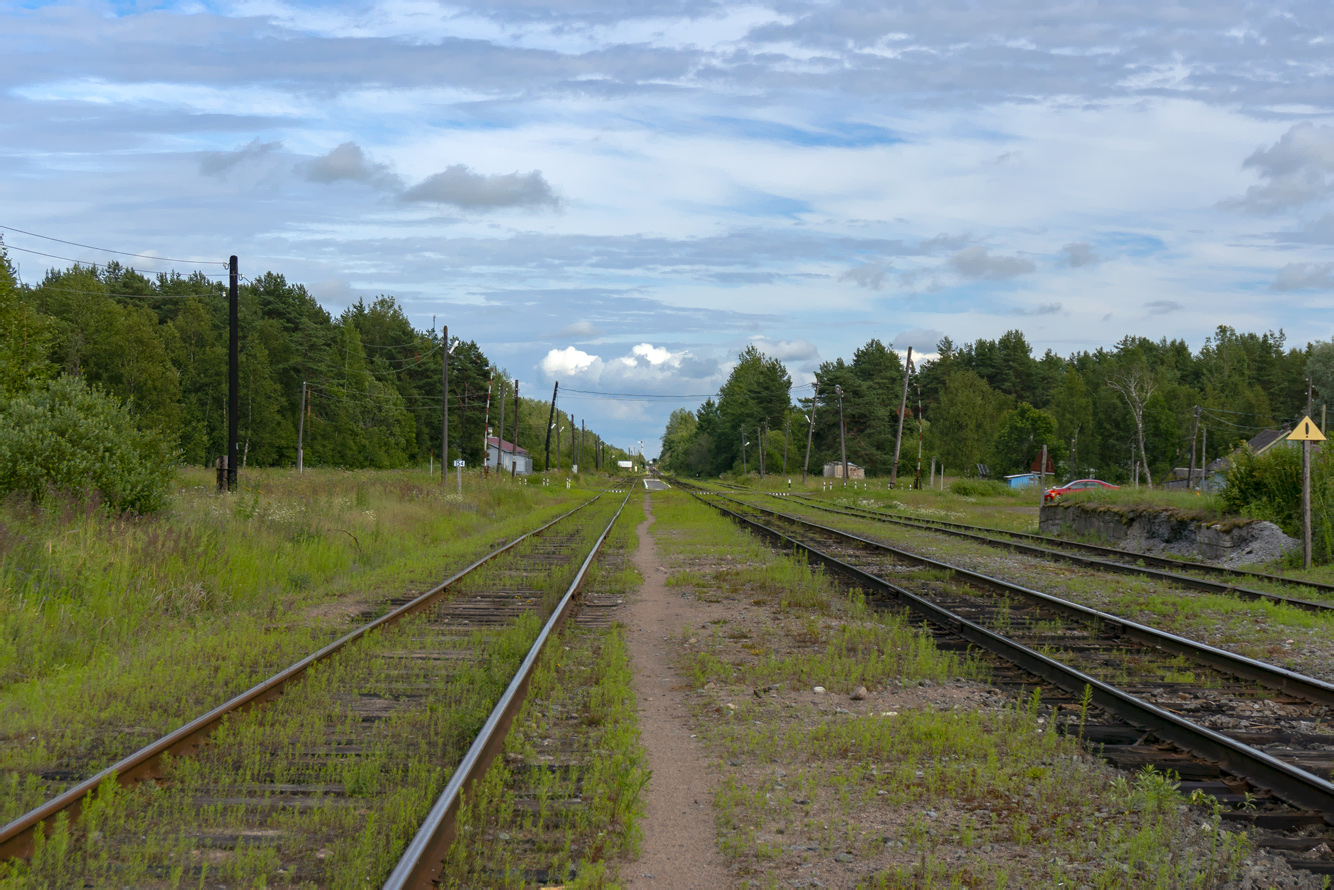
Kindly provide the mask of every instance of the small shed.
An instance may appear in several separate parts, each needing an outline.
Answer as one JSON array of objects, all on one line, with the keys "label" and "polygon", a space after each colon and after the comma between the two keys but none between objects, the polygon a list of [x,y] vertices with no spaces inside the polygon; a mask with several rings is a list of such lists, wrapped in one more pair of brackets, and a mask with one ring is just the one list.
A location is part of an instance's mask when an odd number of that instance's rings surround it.
[{"label": "small shed", "polygon": [[494,469],[499,465],[501,472],[509,472],[512,468],[517,467],[514,471],[519,475],[529,475],[532,471],[532,460],[528,451],[502,439],[493,436],[487,438],[487,455],[485,463],[486,468]]},{"label": "small shed", "polygon": [[1035,487],[1040,484],[1040,475],[1036,472],[1031,472],[1022,474],[1008,475],[1004,477],[1009,487],[1017,489]]},{"label": "small shed", "polygon": [[[843,474],[843,463],[839,461],[824,464],[823,471],[823,477],[842,478]],[[848,479],[865,479],[865,469],[851,462],[848,462]]]}]

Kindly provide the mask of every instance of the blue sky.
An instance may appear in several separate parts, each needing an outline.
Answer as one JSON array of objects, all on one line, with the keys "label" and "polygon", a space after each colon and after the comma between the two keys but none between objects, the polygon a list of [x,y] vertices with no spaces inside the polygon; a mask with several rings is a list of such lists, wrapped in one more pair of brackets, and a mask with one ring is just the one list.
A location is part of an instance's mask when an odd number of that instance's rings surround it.
[{"label": "blue sky", "polygon": [[[1185,338],[1196,349],[1218,323],[1253,331],[1283,328],[1297,345],[1334,334],[1334,123],[1331,119],[1334,10],[1328,3],[970,3],[608,2],[512,0],[336,3],[238,2],[0,4],[0,224],[131,252],[214,261],[236,252],[247,275],[273,269],[305,284],[335,314],[358,296],[397,295],[418,327],[442,322],[479,343],[533,395],[551,388],[687,395],[715,390],[748,342],[785,361],[797,383],[872,337],[927,353],[943,334],[960,343],[1021,328],[1036,348],[1064,353],[1110,345],[1126,334]],[[645,402],[586,399],[564,403],[620,444],[644,440],[653,455],[667,413],[698,398]],[[7,244],[100,262],[107,256],[8,233]],[[48,261],[15,250],[25,280],[39,279]],[[138,261],[146,270],[189,266]]]}]

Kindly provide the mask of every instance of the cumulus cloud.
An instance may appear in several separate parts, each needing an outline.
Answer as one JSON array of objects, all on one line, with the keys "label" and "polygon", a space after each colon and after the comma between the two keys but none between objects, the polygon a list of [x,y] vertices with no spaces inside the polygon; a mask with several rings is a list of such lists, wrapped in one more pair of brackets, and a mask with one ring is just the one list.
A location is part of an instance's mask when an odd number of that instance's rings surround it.
[{"label": "cumulus cloud", "polygon": [[583,386],[599,386],[609,390],[654,393],[695,393],[713,390],[721,381],[722,366],[715,360],[693,356],[688,350],[677,351],[645,342],[633,346],[625,355],[605,357],[589,353],[574,347],[549,350],[539,363],[538,368],[546,378]]},{"label": "cumulus cloud", "polygon": [[990,254],[987,249],[981,246],[974,246],[960,251],[948,260],[949,267],[963,277],[977,279],[996,280],[1010,278],[1035,271],[1035,265],[1032,261],[1022,257]]},{"label": "cumulus cloud", "polygon": [[1269,288],[1274,291],[1287,291],[1316,288],[1325,289],[1334,288],[1334,261],[1324,263],[1290,263],[1280,268]]},{"label": "cumulus cloud", "polygon": [[858,286],[878,291],[883,285],[886,272],[885,267],[875,263],[861,265],[845,271],[839,277],[839,281],[850,281]]},{"label": "cumulus cloud", "polygon": [[1243,168],[1257,170],[1262,182],[1250,187],[1244,196],[1223,201],[1221,206],[1262,214],[1280,212],[1324,198],[1334,192],[1334,182],[1329,177],[1334,171],[1334,127],[1303,122],[1293,126],[1271,147],[1256,151],[1244,161]]},{"label": "cumulus cloud", "polygon": [[488,210],[506,208],[559,208],[561,201],[540,171],[535,170],[525,174],[480,174],[459,163],[432,175],[403,193],[402,200],[413,202],[428,202],[452,205],[467,210]]},{"label": "cumulus cloud", "polygon": [[1146,303],[1144,307],[1150,315],[1164,315],[1180,311],[1184,309],[1184,305],[1176,301],[1168,300],[1159,300]]},{"label": "cumulus cloud", "polygon": [[1093,244],[1082,242],[1072,242],[1063,246],[1061,250],[1065,255],[1064,263],[1072,268],[1079,268],[1098,264],[1103,259],[1096,253]]},{"label": "cumulus cloud", "polygon": [[397,176],[390,172],[386,164],[372,162],[355,142],[349,141],[339,145],[326,154],[316,158],[306,165],[306,178],[312,182],[331,183],[344,180],[364,183],[381,187],[398,188],[401,184]]},{"label": "cumulus cloud", "polygon": [[933,329],[926,329],[917,328],[903,331],[893,337],[892,342],[895,348],[906,349],[910,346],[916,353],[927,355],[935,353],[937,344],[946,336],[945,332]]},{"label": "cumulus cloud", "polygon": [[279,150],[283,147],[280,141],[264,142],[257,139],[233,151],[211,151],[202,153],[199,166],[200,172],[206,175],[217,176],[225,175],[242,163],[256,160]]}]

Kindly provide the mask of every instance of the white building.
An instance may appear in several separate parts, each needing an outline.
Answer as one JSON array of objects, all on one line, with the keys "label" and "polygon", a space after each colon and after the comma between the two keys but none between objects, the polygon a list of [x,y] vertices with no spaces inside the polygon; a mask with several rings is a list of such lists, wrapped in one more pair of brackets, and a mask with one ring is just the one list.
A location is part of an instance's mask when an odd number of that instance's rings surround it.
[{"label": "white building", "polygon": [[529,475],[532,471],[532,460],[527,450],[516,446],[508,441],[493,436],[487,438],[487,453],[485,467],[495,469],[499,463],[502,472],[511,472],[511,468],[517,465],[517,475]]},{"label": "white building", "polygon": [[[823,477],[842,478],[843,472],[843,465],[841,461],[836,461],[831,463],[826,463],[823,468]],[[851,462],[848,462],[848,475],[849,479],[865,479],[865,469]]]}]

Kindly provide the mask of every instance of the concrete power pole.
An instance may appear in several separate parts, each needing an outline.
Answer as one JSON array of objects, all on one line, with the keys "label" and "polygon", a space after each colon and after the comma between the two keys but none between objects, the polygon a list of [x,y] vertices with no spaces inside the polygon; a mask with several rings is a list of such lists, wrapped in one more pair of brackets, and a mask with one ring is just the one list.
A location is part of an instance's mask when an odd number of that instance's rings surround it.
[{"label": "concrete power pole", "polygon": [[446,484],[448,463],[448,440],[449,436],[448,423],[448,395],[449,391],[448,376],[450,350],[449,346],[448,325],[443,325],[442,330],[442,412],[441,485]]},{"label": "concrete power pole", "polygon": [[846,455],[845,436],[845,426],[843,400],[843,392],[840,385],[835,385],[835,391],[838,398],[839,408],[839,422],[840,440],[843,486],[846,487],[848,478],[848,463]]}]

